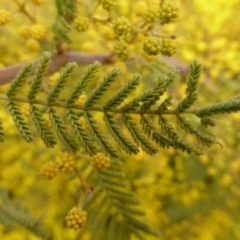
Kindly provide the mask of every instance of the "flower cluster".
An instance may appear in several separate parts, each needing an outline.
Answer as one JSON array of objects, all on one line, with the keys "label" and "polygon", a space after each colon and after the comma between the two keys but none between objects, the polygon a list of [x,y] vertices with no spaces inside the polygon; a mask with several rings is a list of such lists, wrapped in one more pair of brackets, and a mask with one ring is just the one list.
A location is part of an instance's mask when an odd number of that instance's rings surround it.
[{"label": "flower cluster", "polygon": [[111,162],[110,164],[110,159],[105,156],[105,155],[101,153],[97,153],[97,154],[93,156],[92,162],[92,166],[97,169],[100,170],[104,170],[108,168],[109,166],[110,168]]},{"label": "flower cluster", "polygon": [[58,169],[53,161],[50,161],[43,165],[41,169],[39,175],[40,173],[40,175],[43,179],[50,180],[54,178],[58,173]]},{"label": "flower cluster", "polygon": [[131,25],[130,21],[127,18],[123,17],[119,17],[121,18],[117,18],[113,23],[113,29],[115,33],[119,36],[126,35],[131,31]]},{"label": "flower cluster", "polygon": [[84,211],[79,210],[75,207],[69,211],[67,216],[66,217],[67,227],[72,228],[75,230],[77,230],[81,228],[86,222],[86,219],[87,213]]},{"label": "flower cluster", "polygon": [[68,172],[73,170],[76,166],[76,162],[72,154],[67,152],[64,152],[62,153],[58,156],[56,158],[55,163],[56,161],[56,166],[59,170],[61,172]]},{"label": "flower cluster", "polygon": [[89,27],[89,19],[87,17],[83,17],[79,16],[75,18],[74,21],[74,25],[76,30],[82,32],[82,31],[86,31]]},{"label": "flower cluster", "polygon": [[0,25],[3,25],[7,23],[8,21],[9,23],[10,17],[10,12],[4,9],[0,9]]},{"label": "flower cluster", "polygon": [[165,24],[175,22],[177,21],[179,14],[179,9],[175,2],[166,2],[161,8],[159,13],[159,17],[161,24]]},{"label": "flower cluster", "polygon": [[19,36],[24,39],[27,39],[31,37],[31,30],[29,26],[23,25],[19,27],[18,32]]},{"label": "flower cluster", "polygon": [[152,55],[157,55],[161,53],[162,47],[158,38],[156,37],[148,37],[148,39],[147,37],[143,43],[143,49],[147,54]]},{"label": "flower cluster", "polygon": [[40,24],[35,24],[31,27],[30,31],[31,33],[31,37],[37,40],[40,40],[44,38],[45,37],[45,33],[46,31],[44,27]]},{"label": "flower cluster", "polygon": [[99,1],[103,8],[104,9],[107,11],[111,11],[115,8],[116,4],[116,0],[99,0]]},{"label": "flower cluster", "polygon": [[165,37],[162,41],[162,43],[161,54],[167,56],[171,56],[175,54],[176,52],[176,48],[177,48],[175,43],[174,40],[170,39],[165,39]]},{"label": "flower cluster", "polygon": [[117,41],[114,46],[114,52],[118,58],[122,60],[126,60],[128,58],[129,54],[129,44],[124,41]]},{"label": "flower cluster", "polygon": [[144,16],[144,18],[147,23],[153,23],[157,21],[159,13],[158,12],[158,8],[154,7],[150,8],[149,8],[145,11]]}]

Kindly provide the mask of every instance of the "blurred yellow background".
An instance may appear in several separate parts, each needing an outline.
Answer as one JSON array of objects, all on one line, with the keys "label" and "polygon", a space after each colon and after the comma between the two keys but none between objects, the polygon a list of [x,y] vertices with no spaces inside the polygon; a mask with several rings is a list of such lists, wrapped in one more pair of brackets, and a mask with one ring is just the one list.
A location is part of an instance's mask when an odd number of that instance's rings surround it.
[{"label": "blurred yellow background", "polygon": [[[224,145],[222,150],[218,145],[205,149],[205,154],[199,157],[171,149],[160,149],[159,153],[153,157],[141,152],[136,156],[122,156],[124,163],[121,168],[126,174],[132,188],[142,201],[141,207],[147,212],[147,219],[162,235],[159,239],[168,240],[230,240],[240,239],[240,132],[240,113],[235,113],[230,115],[222,115],[216,118],[217,126],[208,130]],[[195,107],[204,106],[227,99],[239,94],[240,86],[240,38],[240,2],[236,0],[217,0],[213,1],[199,0],[179,0],[180,14],[179,22],[163,27],[163,33],[176,34],[177,52],[171,59],[167,58],[167,62],[180,64],[183,68],[187,68],[192,61],[198,59],[203,65],[204,71],[199,84],[199,97]],[[34,216],[42,218],[47,228],[53,233],[54,239],[74,240],[72,239],[101,240],[94,237],[88,227],[76,232],[65,227],[64,219],[69,209],[77,203],[76,189],[80,188],[77,179],[69,180],[64,174],[49,182],[39,178],[39,170],[43,164],[54,159],[62,149],[59,144],[53,149],[47,149],[36,135],[34,142],[30,144],[25,143],[19,136],[12,120],[6,110],[4,101],[0,101],[0,113],[5,134],[5,142],[0,144],[1,153],[0,162],[0,187],[6,189],[12,201],[19,200],[23,206],[27,207]],[[52,16],[56,13],[54,1],[34,1],[27,0],[27,8],[30,13],[36,15],[36,23],[32,23],[26,16],[18,11],[17,2],[25,2],[1,0],[0,9],[7,9],[10,13],[9,22],[0,26],[0,68],[36,59],[46,50],[51,51],[52,47],[49,41],[53,35],[51,26],[53,22]],[[67,49],[92,53],[110,53],[113,48],[112,34],[101,26],[90,26],[90,29],[82,34],[73,31],[70,33],[73,43],[66,45]],[[131,49],[136,66],[128,65],[120,60],[114,64],[103,66],[102,74],[113,67],[118,66],[123,69],[122,85],[135,69],[143,76],[146,85],[150,74],[145,67],[149,59],[144,58],[140,44],[136,43]],[[159,4],[159,1],[150,0],[146,1],[122,1],[118,0],[117,16],[123,15],[133,20],[149,5]],[[10,230],[0,224],[0,239],[13,240],[33,240],[38,238],[26,230],[17,226],[14,230]],[[172,89],[176,103],[185,97],[185,76]],[[28,38],[26,28],[38,23],[42,28],[38,32],[42,33],[43,37]],[[78,0],[79,13],[84,12],[81,3],[90,6],[96,1],[82,1]],[[76,156],[80,166],[85,160],[80,154]],[[0,87],[0,93],[5,93],[8,86],[4,85]],[[139,64],[138,55],[147,61]],[[77,73],[81,73],[85,69],[81,66]],[[191,136],[187,136],[187,140],[194,141]],[[198,124],[199,119],[191,119]],[[157,239],[151,236],[145,239]],[[168,120],[175,121],[170,116]],[[29,120],[26,112],[25,119]],[[48,79],[54,79],[53,75]],[[25,107],[21,105],[23,112]]]}]

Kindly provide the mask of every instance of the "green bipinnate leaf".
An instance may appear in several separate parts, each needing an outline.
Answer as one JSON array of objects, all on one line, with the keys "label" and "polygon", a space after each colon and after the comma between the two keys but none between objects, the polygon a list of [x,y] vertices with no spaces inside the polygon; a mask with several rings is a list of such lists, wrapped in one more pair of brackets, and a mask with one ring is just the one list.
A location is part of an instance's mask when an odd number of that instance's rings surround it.
[{"label": "green bipinnate leaf", "polygon": [[[1,98],[8,101],[7,107],[20,134],[27,142],[31,142],[33,138],[28,124],[24,119],[17,102],[28,103],[30,108],[30,119],[34,124],[38,133],[47,147],[55,146],[54,133],[55,133],[65,149],[74,153],[83,148],[91,156],[100,151],[114,160],[119,157],[118,147],[131,155],[137,154],[141,149],[152,156],[158,152],[157,146],[177,149],[190,153],[201,154],[203,150],[193,143],[188,143],[182,135],[168,119],[166,115],[175,115],[179,126],[188,134],[194,135],[197,143],[209,147],[220,142],[205,131],[198,129],[194,123],[183,116],[183,114],[194,114],[201,119],[201,125],[205,127],[214,125],[214,120],[210,116],[225,113],[236,112],[240,110],[240,101],[238,96],[225,101],[197,109],[190,109],[197,99],[197,86],[202,70],[201,64],[195,61],[190,65],[190,72],[187,78],[186,98],[179,102],[172,111],[174,97],[171,93],[164,99],[160,99],[175,82],[179,76],[177,68],[170,70],[153,81],[153,86],[145,90],[128,102],[130,95],[139,85],[142,78],[139,74],[135,74],[118,90],[110,97],[107,90],[119,77],[121,70],[115,67],[105,74],[102,80],[92,89],[88,90],[89,84],[97,74],[101,66],[100,62],[95,62],[86,69],[67,96],[60,98],[61,93],[72,76],[76,67],[76,63],[68,63],[61,73],[56,83],[48,94],[46,99],[37,99],[37,94],[41,89],[42,83],[50,61],[50,54],[45,52],[40,60],[30,84],[30,89],[26,96],[17,96],[18,91],[23,87],[29,74],[32,70],[33,64],[27,64],[20,72],[10,86],[6,94],[1,94]],[[53,129],[49,129],[37,104],[44,107],[52,123]],[[89,92],[83,105],[77,103],[77,99],[84,92]],[[3,125],[0,121],[0,141],[4,140]],[[102,113],[104,121],[100,123],[99,119],[95,117],[95,112]],[[57,112],[59,108],[67,109],[65,118]],[[105,102],[99,105],[99,99],[105,96]],[[139,117],[140,123],[134,115]]]}]

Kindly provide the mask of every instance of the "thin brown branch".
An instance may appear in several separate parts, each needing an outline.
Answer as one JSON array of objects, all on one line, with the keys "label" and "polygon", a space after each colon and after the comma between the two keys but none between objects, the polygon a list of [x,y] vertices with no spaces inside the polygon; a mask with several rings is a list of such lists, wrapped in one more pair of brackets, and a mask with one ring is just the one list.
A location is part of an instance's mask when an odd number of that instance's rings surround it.
[{"label": "thin brown branch", "polygon": [[[96,60],[104,64],[111,63],[113,60],[113,55],[111,54],[94,54],[75,52],[67,51],[62,54],[53,54],[51,57],[50,65],[48,70],[46,74],[50,74],[55,71],[62,66],[67,64],[69,62],[75,62],[79,65],[86,65],[90,64]],[[8,83],[11,82],[23,67],[26,64],[20,64],[18,65],[12,66],[2,69],[0,69],[0,86]],[[186,75],[190,72],[189,71],[188,66],[183,63],[175,59],[167,57],[162,56],[161,59],[162,60],[167,63],[173,65],[180,70],[181,74]],[[34,65],[32,73],[32,75],[39,62],[39,59],[33,61]]]},{"label": "thin brown branch", "polygon": [[168,64],[172,65],[181,71],[179,72],[184,76],[185,76],[189,73],[189,69],[188,65],[187,65],[180,61],[176,59],[169,57],[165,56],[161,56],[161,60],[162,60]]},{"label": "thin brown branch", "polygon": [[[47,73],[45,74],[50,74],[69,62],[75,62],[79,65],[85,65],[90,64],[96,60],[102,63],[110,63],[111,61],[111,55],[101,54],[94,54],[82,53],[66,51],[64,54],[55,54],[51,56],[51,59],[49,68]],[[11,66],[0,70],[0,86],[8,83],[11,82],[23,67],[26,64],[18,64],[20,65]],[[34,67],[32,73],[32,75],[37,66],[39,62],[39,58],[38,60],[33,61]]]},{"label": "thin brown branch", "polygon": [[94,190],[93,186],[90,185],[86,183],[86,182],[80,172],[77,168],[74,168],[74,170],[80,181],[82,185],[82,193],[80,197],[78,205],[78,209],[81,210],[85,201],[87,197],[89,197],[93,191]]},{"label": "thin brown branch", "polygon": [[19,12],[23,13],[28,19],[29,17],[29,19],[32,23],[36,23],[36,18],[32,15],[26,10],[26,1],[25,1],[22,3],[20,3],[16,0],[13,1],[17,4],[17,5],[19,8]]}]

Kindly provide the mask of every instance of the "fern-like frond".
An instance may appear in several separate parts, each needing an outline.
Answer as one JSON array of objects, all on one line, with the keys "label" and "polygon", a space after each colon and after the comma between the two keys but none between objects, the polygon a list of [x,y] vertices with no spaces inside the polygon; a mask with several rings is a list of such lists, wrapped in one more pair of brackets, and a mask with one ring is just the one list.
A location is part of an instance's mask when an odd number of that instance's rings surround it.
[{"label": "fern-like frond", "polygon": [[64,69],[61,73],[57,81],[51,90],[47,98],[47,102],[50,104],[55,101],[56,101],[59,96],[59,95],[61,91],[65,87],[67,80],[69,80],[73,74],[74,71],[77,66],[77,64],[75,63],[68,63]]},{"label": "fern-like frond", "polygon": [[136,89],[139,84],[140,80],[141,80],[141,76],[137,74],[135,74],[128,82],[113,95],[103,106],[103,109],[107,110],[108,109],[113,109],[120,105],[127,97],[131,93]]},{"label": "fern-like frond", "polygon": [[153,142],[154,142],[160,146],[161,147],[165,148],[165,147],[169,148],[169,147],[173,146],[172,141],[167,138],[161,134],[159,130],[157,129],[156,128],[150,119],[143,115],[142,114],[140,121],[141,124],[145,133],[148,137],[152,137]]},{"label": "fern-like frond", "polygon": [[175,68],[172,69],[168,72],[165,74],[163,74],[158,77],[158,81],[164,81],[165,83],[166,90],[172,86],[173,86],[173,85],[178,78],[179,76],[178,77],[179,73],[179,70]]},{"label": "fern-like frond", "polygon": [[59,15],[64,15],[64,7],[63,0],[55,0],[55,5]]},{"label": "fern-like frond", "polygon": [[47,127],[45,122],[39,109],[33,105],[31,105],[29,111],[34,124],[39,135],[47,147],[55,147],[53,146],[57,143],[56,142],[54,138],[53,132],[49,129]]},{"label": "fern-like frond", "polygon": [[73,153],[77,152],[78,148],[79,148],[78,144],[75,140],[73,136],[70,135],[65,126],[63,120],[59,117],[54,109],[50,108],[48,114],[49,112],[49,117],[52,124],[58,136],[66,150]]},{"label": "fern-like frond", "polygon": [[213,127],[216,126],[216,120],[210,117],[202,117],[201,120],[201,126],[207,128],[209,126]]},{"label": "fern-like frond", "polygon": [[152,142],[151,141],[137,125],[137,124],[133,122],[131,117],[126,115],[123,115],[123,122],[133,138],[136,144],[142,148],[145,152],[151,155],[155,155],[158,151],[154,146]]},{"label": "fern-like frond", "polygon": [[197,85],[200,78],[201,73],[202,69],[201,64],[196,61],[194,61],[190,66],[190,74],[188,75],[187,82],[187,87],[185,92],[187,96],[186,97],[183,101],[178,104],[178,105],[176,109],[178,113],[183,112],[190,108],[195,102],[197,99]]},{"label": "fern-like frond", "polygon": [[56,20],[55,21],[53,25],[54,38],[57,42],[59,41],[63,41],[67,43],[71,43],[71,40],[68,33],[71,28],[71,23],[74,18],[74,16],[76,13],[77,8],[76,3],[76,1],[68,0],[55,0],[55,4],[57,12]]},{"label": "fern-like frond", "polygon": [[92,91],[88,96],[84,104],[84,107],[90,107],[94,105],[106,91],[110,86],[117,78],[121,71],[119,68],[114,68],[105,75],[103,79]]},{"label": "fern-like frond", "polygon": [[44,74],[46,73],[48,65],[49,65],[50,59],[50,53],[47,52],[46,51],[40,59],[39,64],[35,73],[35,75],[32,81],[31,80],[30,90],[27,96],[28,100],[33,101],[31,100],[35,99],[36,95],[40,90],[42,82],[44,78]]},{"label": "fern-like frond", "polygon": [[161,147],[163,148],[167,148],[172,147],[176,149],[178,149],[182,151],[186,151],[189,153],[193,152],[197,155],[198,155],[202,154],[202,150],[199,148],[178,138],[178,136],[171,124],[168,123],[164,118],[160,120],[162,122],[160,123],[163,133],[162,133],[157,129],[156,129],[154,125],[150,119],[144,116],[141,116],[141,121],[140,121],[146,134],[150,137],[151,135],[152,140]]},{"label": "fern-like frond", "polygon": [[58,14],[63,16],[68,14],[72,14],[76,12],[76,1],[70,0],[55,0],[55,4]]},{"label": "fern-like frond", "polygon": [[152,140],[161,147],[164,148],[169,148],[173,146],[173,144],[171,140],[170,140],[162,134],[161,134],[157,132],[153,132],[152,135]]},{"label": "fern-like frond", "polygon": [[175,70],[171,70],[173,71],[170,71],[166,74],[159,76],[158,79],[154,81],[154,85],[153,89],[147,90],[142,93],[142,94],[123,106],[122,109],[123,112],[131,111],[135,111],[136,110],[141,106],[141,110],[145,110],[148,109],[148,110],[155,104],[157,100],[159,100],[162,95],[166,92],[168,88],[172,86],[172,85],[176,80],[178,76],[177,77],[177,73]]},{"label": "fern-like frond", "polygon": [[144,218],[145,212],[141,208],[140,202],[136,196],[128,188],[129,184],[127,183],[123,173],[121,171],[114,169],[108,169],[98,173],[98,183],[99,183],[90,200],[88,200],[85,206],[89,213],[88,223],[87,223],[94,236],[108,240],[117,239],[121,240],[124,239],[130,239],[131,235],[137,232],[141,235],[143,233],[158,236],[159,232],[155,231],[148,223],[144,222]]},{"label": "fern-like frond", "polygon": [[171,95],[169,96],[160,104],[158,108],[158,112],[162,113],[168,109],[170,105],[171,107],[172,103],[172,101],[171,103],[173,96]]},{"label": "fern-like frond", "polygon": [[49,231],[45,228],[41,220],[34,217],[25,210],[22,209],[21,205],[17,204],[12,204],[5,190],[4,189],[0,189],[0,200],[1,198],[2,202],[0,205],[0,223],[7,227],[11,229],[12,228],[17,224],[27,229],[37,236],[43,239],[49,240],[51,239],[51,235]]},{"label": "fern-like frond", "polygon": [[86,119],[90,128],[91,132],[95,138],[101,150],[102,151],[108,156],[109,156],[114,159],[118,157],[118,152],[117,150],[112,144],[98,125],[96,121],[95,121],[93,117],[90,113],[86,113]]},{"label": "fern-like frond", "polygon": [[214,144],[219,144],[219,142],[213,137],[205,133],[199,131],[195,129],[191,123],[184,118],[178,115],[177,118],[177,122],[182,129],[187,133],[189,133],[195,136],[198,142],[205,146],[210,147]]},{"label": "fern-like frond", "polygon": [[158,122],[161,128],[163,133],[170,139],[175,141],[178,137],[178,135],[174,128],[173,127],[165,118],[160,115],[159,118]]},{"label": "fern-like frond", "polygon": [[14,97],[19,89],[23,86],[27,79],[27,78],[31,72],[33,67],[33,64],[31,63],[27,63],[29,64],[26,64],[13,81],[8,90],[6,94],[9,98]]},{"label": "fern-like frond", "polygon": [[[219,143],[216,139],[204,132],[199,131],[180,115],[187,113],[196,115],[201,118],[201,125],[205,127],[216,125],[210,115],[235,112],[240,110],[240,102],[239,97],[232,98],[226,101],[197,109],[189,109],[193,104],[197,98],[197,85],[201,71],[201,65],[196,61],[191,64],[191,70],[187,80],[186,98],[176,106],[175,110],[168,109],[172,104],[173,95],[169,95],[157,106],[159,98],[171,87],[178,77],[178,70],[173,69],[157,78],[151,88],[144,91],[120,108],[120,104],[138,87],[142,76],[136,74],[103,104],[99,104],[100,97],[107,96],[107,89],[114,83],[121,71],[117,68],[115,68],[105,74],[102,81],[88,94],[84,104],[78,104],[76,101],[84,91],[88,92],[88,84],[98,72],[100,67],[100,62],[94,62],[82,75],[79,81],[73,86],[73,90],[63,98],[59,98],[61,92],[72,75],[76,65],[75,63],[68,63],[61,73],[56,83],[49,93],[46,100],[42,99],[37,99],[36,95],[39,92],[44,75],[49,64],[49,53],[44,53],[43,57],[41,58],[30,87],[27,97],[21,96],[16,96],[17,91],[22,87],[31,71],[33,64],[27,64],[17,76],[11,85],[6,95],[0,94],[1,99],[8,101],[7,107],[21,136],[28,142],[32,141],[32,137],[29,129],[23,118],[22,114],[15,102],[23,102],[31,105],[30,112],[30,120],[32,120],[37,130],[47,147],[53,147],[55,143],[53,135],[48,128],[43,119],[39,109],[35,105],[37,104],[45,107],[50,117],[53,127],[53,132],[56,132],[65,149],[72,152],[76,152],[81,147],[91,156],[100,151],[116,160],[118,156],[118,149],[114,146],[116,145],[129,154],[135,154],[139,151],[138,147],[141,147],[147,153],[152,155],[158,153],[154,143],[161,147],[171,147],[184,151],[200,154],[201,150],[189,143],[179,137],[179,133],[175,130],[173,125],[163,116],[169,114],[176,115],[180,127],[188,134],[194,135],[199,143],[209,147],[213,144]],[[105,134],[91,112],[103,112],[105,123],[108,130]],[[57,108],[63,108],[68,110],[66,116],[71,127],[67,132],[66,125],[67,121],[58,115]],[[122,116],[122,121],[123,127],[127,129],[131,136],[130,138],[126,137],[115,119],[115,115]],[[140,125],[137,124],[130,114],[137,115],[140,117]],[[86,120],[89,132],[86,131],[84,123],[80,121],[80,116]],[[0,141],[3,141],[3,130],[1,122],[0,125]],[[157,116],[159,120],[160,130],[154,126]],[[117,144],[112,143],[113,138]],[[60,6],[63,2],[59,0]],[[151,108],[156,105],[155,109]]]},{"label": "fern-like frond", "polygon": [[15,125],[21,136],[26,142],[30,142],[34,140],[33,139],[30,130],[28,126],[24,120],[23,116],[19,108],[14,102],[10,101],[7,105],[7,109],[12,117],[13,121],[14,121]]},{"label": "fern-like frond", "polygon": [[199,117],[211,116],[213,115],[229,113],[236,112],[240,111],[240,99],[238,98],[234,98],[232,99],[214,104],[209,106],[200,108],[195,111],[195,114]]},{"label": "fern-like frond", "polygon": [[64,17],[60,16],[57,16],[57,17],[54,24],[53,25],[53,32],[55,36],[54,35],[54,39],[57,43],[60,40],[67,43],[71,43],[72,42],[69,36],[68,37],[68,33],[71,27],[70,26],[66,21]]},{"label": "fern-like frond", "polygon": [[19,224],[33,233],[37,236],[47,240],[47,239],[51,239],[51,236],[48,230],[45,229],[42,222],[38,219],[35,218],[29,214],[26,213],[22,211],[16,209],[10,206],[4,205],[5,204],[0,204],[0,222],[4,225],[8,226],[15,223]]},{"label": "fern-like frond", "polygon": [[[159,233],[152,229],[152,227],[148,224],[140,220],[139,221],[139,217],[145,215],[144,211],[140,209],[136,208],[136,206],[140,203],[138,199],[137,200],[136,195],[131,192],[130,192],[123,187],[115,186],[113,184],[109,185],[105,181],[110,178],[112,179],[107,173],[107,176],[103,170],[100,174],[100,178],[103,186],[111,198],[111,203],[113,204],[117,211],[123,218],[126,223],[127,224],[137,229],[150,234],[157,235]],[[120,177],[115,177],[115,181],[122,181]],[[108,170],[108,172],[110,171],[112,170]],[[111,171],[114,172],[114,170]]]},{"label": "fern-like frond", "polygon": [[157,81],[154,81],[154,85],[155,85],[152,90],[145,92],[146,93],[142,95],[141,99],[139,99],[142,104],[141,106],[141,110],[150,109],[152,105],[154,105],[160,98],[160,96],[162,96],[166,90],[166,82],[164,82],[158,79]]},{"label": "fern-like frond", "polygon": [[149,137],[153,136],[152,135],[152,132],[157,129],[154,126],[154,124],[150,119],[143,115],[141,115],[140,122],[144,131],[145,134]]},{"label": "fern-like frond", "polygon": [[71,94],[67,99],[66,102],[68,105],[72,104],[78,99],[79,95],[81,95],[86,88],[88,83],[90,82],[97,73],[99,71],[101,64],[97,61],[90,65],[89,65],[88,69],[84,72],[80,79],[80,80],[75,87]]},{"label": "fern-like frond", "polygon": [[68,119],[73,130],[76,135],[76,136],[81,147],[83,147],[87,153],[91,156],[96,154],[97,153],[97,149],[93,142],[94,142],[92,136],[89,135],[84,129],[84,128],[79,121],[79,117],[74,111],[70,110],[69,111],[67,115],[68,115]]},{"label": "fern-like frond", "polygon": [[200,148],[193,145],[181,139],[178,139],[173,142],[173,147],[174,149],[178,149],[184,152],[185,151],[189,154],[193,152],[196,155],[202,155],[203,153],[201,149]]},{"label": "fern-like frond", "polygon": [[119,145],[124,151],[130,155],[135,154],[137,154],[139,151],[138,147],[129,139],[125,136],[120,127],[118,127],[116,121],[115,123],[114,118],[113,116],[109,114],[105,114],[104,116],[104,120],[109,131]]}]

